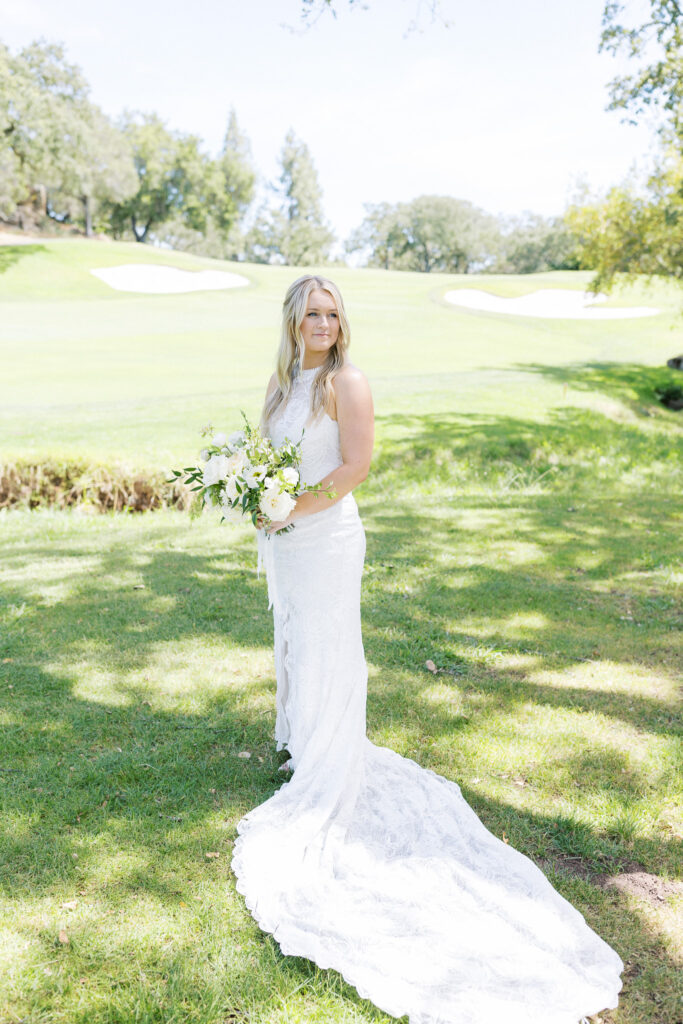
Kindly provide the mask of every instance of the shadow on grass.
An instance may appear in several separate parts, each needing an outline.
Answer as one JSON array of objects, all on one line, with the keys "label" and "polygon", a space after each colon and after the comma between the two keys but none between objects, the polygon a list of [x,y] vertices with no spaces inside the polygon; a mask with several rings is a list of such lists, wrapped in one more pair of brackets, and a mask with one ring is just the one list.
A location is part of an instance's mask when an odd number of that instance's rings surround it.
[{"label": "shadow on grass", "polygon": [[435,492],[446,487],[495,487],[499,495],[532,487],[546,491],[562,490],[577,487],[595,492],[601,488],[623,487],[631,491],[651,484],[672,490],[683,485],[683,419],[658,405],[656,416],[645,423],[620,421],[595,410],[567,406],[550,409],[547,422],[495,415],[443,413],[411,416],[397,414],[378,421],[383,427],[373,460],[372,473],[362,492],[372,494],[392,488],[399,494],[411,483]]},{"label": "shadow on grass", "polygon": [[[668,367],[655,367],[641,364],[614,362],[593,362],[555,366],[540,364],[524,364],[518,367],[526,372],[539,375],[560,384],[566,384],[577,390],[603,393],[626,404],[634,412],[640,415],[649,415],[653,407],[659,410],[662,406],[656,395],[656,388],[683,384],[683,374]],[[677,354],[681,343],[672,341],[672,355]]]},{"label": "shadow on grass", "polygon": [[[272,737],[273,670],[244,681],[235,676],[235,649],[269,651],[273,638],[263,582],[254,577],[254,542],[240,539],[220,552],[199,555],[173,549],[177,530],[154,527],[153,545],[124,546],[114,538],[96,555],[66,538],[29,540],[8,553],[7,566],[52,566],[55,575],[71,572],[69,596],[50,604],[32,584],[7,586],[0,604],[2,623],[0,682],[7,697],[1,734],[4,820],[2,846],[9,896],[54,897],[105,871],[96,887],[104,898],[127,901],[142,893],[164,907],[181,905],[183,868],[224,847],[241,815],[281,785]],[[477,696],[480,708],[504,721],[523,704],[565,709],[576,716],[599,714],[653,735],[668,735],[673,727],[673,708],[656,696],[531,682],[521,670],[500,666],[486,651],[533,652],[545,667],[565,669],[586,658],[662,668],[673,649],[670,629],[679,612],[637,579],[679,552],[678,503],[633,497],[619,507],[609,500],[573,505],[566,496],[509,497],[497,504],[469,497],[435,515],[403,507],[391,516],[368,488],[368,554],[362,610],[367,659],[382,670],[381,686],[371,687],[368,709],[370,733],[396,717],[431,742],[464,736],[477,726],[476,708],[469,719],[428,704],[424,692],[435,683],[423,664],[432,657],[446,677]],[[463,793],[487,826],[532,858],[573,856],[611,870],[636,857],[652,870],[669,870],[676,861],[673,841],[640,838],[628,847],[621,828],[598,829],[564,814],[523,809],[463,786]],[[552,883],[582,909],[592,927],[624,956],[650,950],[665,965],[670,955],[649,924],[620,893],[606,893],[560,872]],[[212,645],[223,645],[230,663],[224,686],[210,688],[182,710],[154,707],[154,692],[143,675],[166,650],[181,656],[185,641],[206,639],[206,679],[219,678],[225,662]],[[281,957],[272,939],[261,934],[243,909],[237,911],[239,941],[253,944],[256,970],[274,962],[289,987],[320,985],[359,1005],[366,1019],[385,1019],[332,972],[320,972],[307,961]],[[605,747],[566,757],[560,766],[567,784],[580,786],[588,771],[597,786],[631,799],[643,795],[639,772],[623,774],[624,752]],[[516,637],[492,624],[485,637],[458,627],[460,619],[498,620],[536,612],[534,626],[519,625]],[[148,967],[154,977],[177,969],[190,948],[182,936],[173,950],[152,950]],[[487,564],[483,551],[522,540],[531,552],[522,563]],[[99,673],[113,680],[118,704],[80,695],[81,686],[96,692]],[[102,863],[99,846],[133,855],[132,864]],[[639,617],[649,617],[646,648],[632,635]],[[281,997],[262,992],[254,997],[263,1013]],[[472,515],[487,517],[476,553]],[[37,979],[33,998],[38,1006],[50,983]],[[173,668],[187,672],[187,665],[170,666],[164,693],[174,690]],[[635,613],[633,624],[618,617],[622,601]],[[437,425],[430,421],[416,445],[426,445]],[[248,971],[233,980],[237,993],[246,991]],[[31,923],[21,927],[27,941],[36,937]],[[439,770],[438,754],[421,763]],[[244,748],[253,754],[248,762],[235,757]],[[124,951],[127,938],[110,940]],[[44,952],[55,952],[45,937]]]},{"label": "shadow on grass", "polygon": [[46,247],[41,244],[36,244],[4,245],[0,244],[0,273],[4,273],[17,263],[23,257],[47,251]]}]

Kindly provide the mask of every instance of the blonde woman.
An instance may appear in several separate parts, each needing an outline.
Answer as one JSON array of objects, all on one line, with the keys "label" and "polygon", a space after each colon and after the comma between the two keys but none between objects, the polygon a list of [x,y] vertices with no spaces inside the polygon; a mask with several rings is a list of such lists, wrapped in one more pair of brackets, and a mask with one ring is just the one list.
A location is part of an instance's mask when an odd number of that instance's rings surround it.
[{"label": "blonde woman", "polygon": [[[334,967],[365,997],[396,1018],[407,1014],[412,1024],[575,1024],[580,1018],[617,1005],[623,962],[528,859],[488,831],[465,801],[457,785],[366,739],[365,715],[367,677],[360,623],[360,588],[366,539],[352,490],[369,472],[373,442],[373,405],[366,376],[348,360],[349,327],[339,289],[324,277],[306,275],[293,282],[285,297],[277,368],[267,388],[262,426],[276,444],[302,437],[302,482],[335,487],[335,498],[304,494],[287,520],[259,530],[259,552],[265,564],[274,622],[277,689],[275,736],[278,748],[288,751],[292,779],[240,821],[233,859],[238,888],[262,930],[272,933],[285,954],[307,957],[322,967]],[[274,532],[291,522],[295,529],[282,535]]]}]

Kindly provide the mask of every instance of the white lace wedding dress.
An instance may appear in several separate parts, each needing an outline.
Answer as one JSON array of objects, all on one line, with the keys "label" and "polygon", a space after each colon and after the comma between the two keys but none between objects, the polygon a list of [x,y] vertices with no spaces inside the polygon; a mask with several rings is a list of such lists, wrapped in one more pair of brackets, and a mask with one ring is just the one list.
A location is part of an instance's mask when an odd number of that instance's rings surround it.
[{"label": "white lace wedding dress", "polygon": [[[268,538],[259,530],[259,554],[264,559],[274,619],[277,690],[276,742],[291,753],[294,775],[272,797],[242,818],[232,860],[239,890],[260,927],[273,935],[284,953],[308,958],[323,968],[334,968],[365,997],[396,1018],[407,1014],[411,1024],[577,1024],[580,1018],[617,1005],[623,961],[551,885],[532,861],[491,834],[468,805],[456,784],[366,739],[367,672],[361,636],[360,587],[366,540],[354,497],[349,493],[332,507],[298,521],[293,532]],[[341,464],[338,424],[326,416],[305,428],[301,478],[314,483]],[[309,415],[311,387],[316,370],[300,372],[284,412],[269,428],[274,443],[298,439]]]}]

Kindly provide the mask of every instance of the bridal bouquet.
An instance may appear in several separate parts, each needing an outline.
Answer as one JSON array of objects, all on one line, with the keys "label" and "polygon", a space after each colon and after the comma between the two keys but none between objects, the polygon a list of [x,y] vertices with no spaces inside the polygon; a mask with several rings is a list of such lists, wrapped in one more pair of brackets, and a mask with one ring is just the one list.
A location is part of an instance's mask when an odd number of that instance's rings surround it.
[{"label": "bridal bouquet", "polygon": [[[316,485],[301,486],[299,468],[301,456],[300,449],[302,438],[296,443],[287,440],[278,448],[256,428],[250,425],[243,412],[245,426],[228,437],[223,433],[215,433],[210,423],[202,431],[202,436],[213,434],[212,440],[200,453],[204,466],[186,467],[182,470],[171,470],[174,480],[180,479],[197,492],[190,509],[191,518],[197,517],[206,506],[221,511],[221,521],[242,522],[249,517],[255,526],[260,517],[266,524],[285,520],[295,507],[298,496],[304,491],[335,496],[334,490]],[[287,533],[295,527],[291,524],[276,533]]]}]

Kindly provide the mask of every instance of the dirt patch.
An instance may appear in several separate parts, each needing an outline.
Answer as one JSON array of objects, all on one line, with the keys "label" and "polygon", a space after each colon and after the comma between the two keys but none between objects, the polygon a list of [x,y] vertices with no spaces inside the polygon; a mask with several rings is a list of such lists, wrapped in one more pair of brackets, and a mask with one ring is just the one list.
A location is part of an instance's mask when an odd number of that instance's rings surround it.
[{"label": "dirt patch", "polygon": [[555,853],[551,856],[538,861],[539,868],[545,872],[551,870],[573,877],[579,877],[602,889],[615,889],[620,892],[635,896],[654,905],[662,904],[670,897],[683,894],[683,882],[674,880],[668,881],[646,871],[643,866],[634,862],[630,862],[624,865],[624,870],[616,874],[609,875],[594,871],[583,858]]},{"label": "dirt patch", "polygon": [[668,881],[642,870],[637,870],[611,876],[597,876],[596,882],[603,888],[614,888],[621,892],[636,896],[652,904],[658,904],[664,902],[671,896],[683,894],[683,882],[675,881]]},{"label": "dirt patch", "polygon": [[0,230],[0,245],[25,245],[34,244],[38,241],[43,241],[42,237],[38,235],[14,234],[8,231]]}]

